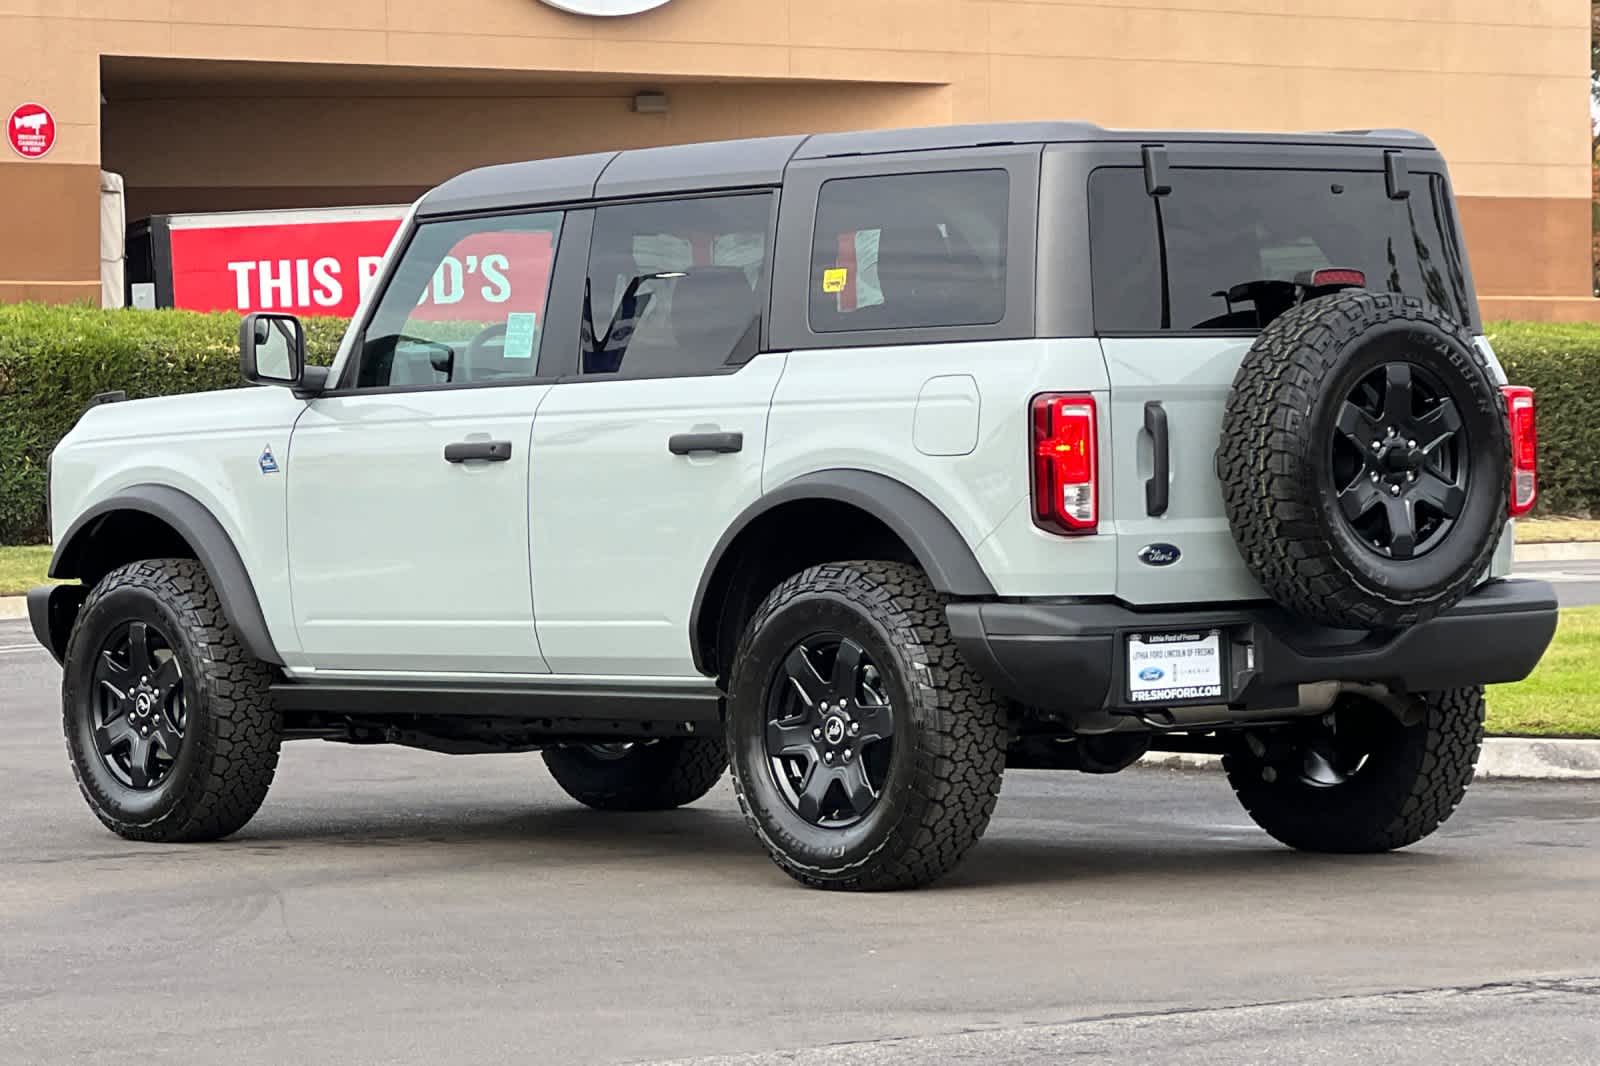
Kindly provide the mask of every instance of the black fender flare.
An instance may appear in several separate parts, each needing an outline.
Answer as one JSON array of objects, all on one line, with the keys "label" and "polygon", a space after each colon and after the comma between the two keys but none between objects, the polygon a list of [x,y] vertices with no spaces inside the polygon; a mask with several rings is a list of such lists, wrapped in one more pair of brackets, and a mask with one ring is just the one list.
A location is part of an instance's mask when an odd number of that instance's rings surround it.
[{"label": "black fender flare", "polygon": [[250,575],[232,539],[208,508],[190,495],[166,485],[144,484],[131,486],[89,508],[74,521],[55,549],[48,576],[59,579],[81,578],[80,561],[83,549],[104,516],[119,511],[141,512],[162,521],[176,531],[189,544],[214,583],[225,614],[245,648],[257,659],[277,666],[284,662],[274,645]]},{"label": "black fender flare", "polygon": [[992,597],[997,594],[970,546],[946,515],[917,490],[884,474],[858,469],[841,468],[818,471],[797,477],[764,494],[736,517],[716,544],[701,574],[689,619],[691,649],[696,668],[707,673],[706,650],[700,637],[707,596],[729,549],[750,524],[776,507],[802,500],[829,500],[851,505],[879,519],[906,544],[936,590],[958,597]]}]

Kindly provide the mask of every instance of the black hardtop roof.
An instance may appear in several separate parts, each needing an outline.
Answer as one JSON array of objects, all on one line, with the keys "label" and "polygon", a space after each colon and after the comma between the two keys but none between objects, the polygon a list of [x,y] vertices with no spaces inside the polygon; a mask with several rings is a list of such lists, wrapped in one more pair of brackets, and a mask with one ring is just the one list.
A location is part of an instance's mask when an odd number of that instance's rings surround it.
[{"label": "black hardtop roof", "polygon": [[1026,144],[1079,143],[1197,143],[1386,148],[1434,151],[1431,140],[1410,130],[1386,129],[1299,133],[1111,129],[1081,121],[1038,121],[960,125],[787,136],[699,143],[546,159],[478,168],[452,178],[424,196],[418,213],[430,215],[655,194],[780,185],[790,161]]}]

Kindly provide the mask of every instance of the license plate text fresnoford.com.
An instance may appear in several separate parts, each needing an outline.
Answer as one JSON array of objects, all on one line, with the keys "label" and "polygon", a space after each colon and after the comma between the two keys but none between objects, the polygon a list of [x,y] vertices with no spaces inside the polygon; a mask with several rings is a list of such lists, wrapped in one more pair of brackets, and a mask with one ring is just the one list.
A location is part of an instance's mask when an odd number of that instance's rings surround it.
[{"label": "license plate text fresnoford.com", "polygon": [[1134,702],[1165,702],[1222,697],[1221,641],[1219,631],[1203,632],[1134,635],[1128,640],[1128,665],[1129,699]]}]

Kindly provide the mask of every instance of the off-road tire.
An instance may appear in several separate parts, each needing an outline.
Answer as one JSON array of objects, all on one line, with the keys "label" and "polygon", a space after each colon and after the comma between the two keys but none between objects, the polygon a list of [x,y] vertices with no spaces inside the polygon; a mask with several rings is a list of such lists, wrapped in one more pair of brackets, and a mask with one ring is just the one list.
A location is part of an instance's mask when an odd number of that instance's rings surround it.
[{"label": "off-road tire", "polygon": [[542,756],[554,780],[574,799],[591,808],[610,811],[649,811],[673,809],[699,800],[717,784],[727,767],[727,757],[721,738],[674,738],[634,745],[618,755],[603,755],[583,745],[548,748]]},{"label": "off-road tire", "polygon": [[[1505,402],[1483,355],[1466,329],[1431,306],[1393,294],[1349,291],[1308,301],[1276,318],[1263,330],[1238,369],[1225,409],[1216,464],[1233,537],[1248,568],[1274,600],[1302,617],[1330,626],[1353,628],[1400,627],[1427,620],[1460,601],[1486,570],[1506,522],[1510,451]],[[1366,366],[1395,350],[1436,371],[1468,426],[1473,459],[1464,510],[1442,542],[1425,555],[1403,561],[1374,554],[1344,523],[1329,485],[1329,447],[1339,406]]]},{"label": "off-road tire", "polygon": [[[223,838],[242,828],[260,808],[274,777],[282,735],[281,719],[270,699],[271,669],[243,648],[201,563],[191,559],[160,559],[131,563],[111,571],[91,590],[80,611],[64,657],[63,726],[75,779],[90,808],[105,826],[126,839],[153,842],[197,842]],[[165,780],[153,791],[133,791],[116,780],[105,768],[93,744],[87,715],[93,663],[105,634],[125,620],[141,615],[158,625],[169,638],[183,670],[187,724],[179,756]]]},{"label": "off-road tire", "polygon": [[[876,561],[849,561],[813,566],[787,579],[769,594],[745,627],[731,672],[727,718],[728,746],[736,794],[747,821],[776,864],[802,885],[839,890],[894,890],[926,885],[953,869],[983,835],[996,804],[1004,767],[1007,730],[1004,704],[960,656],[946,621],[946,600],[915,566]],[[803,821],[777,790],[765,752],[766,691],[796,639],[821,629],[840,632],[861,643],[882,671],[895,713],[895,743],[888,777],[875,807],[858,823],[842,829],[823,828]]]},{"label": "off-road tire", "polygon": [[[1329,788],[1312,787],[1299,779],[1290,763],[1260,759],[1241,741],[1223,762],[1227,777],[1243,807],[1255,823],[1280,842],[1300,850],[1331,853],[1379,853],[1406,847],[1430,835],[1453,813],[1470,785],[1483,740],[1485,707],[1482,688],[1474,687],[1414,695],[1417,721],[1409,726],[1391,718],[1390,744],[1370,754],[1367,764],[1346,782]],[[1389,711],[1374,708],[1374,714],[1388,715]]]}]

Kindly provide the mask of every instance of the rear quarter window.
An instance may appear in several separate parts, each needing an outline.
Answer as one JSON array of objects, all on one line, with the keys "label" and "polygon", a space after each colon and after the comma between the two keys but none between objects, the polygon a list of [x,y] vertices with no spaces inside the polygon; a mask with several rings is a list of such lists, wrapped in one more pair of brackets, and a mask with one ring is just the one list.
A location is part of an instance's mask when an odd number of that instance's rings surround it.
[{"label": "rear quarter window", "polygon": [[809,321],[814,332],[832,332],[994,324],[1005,318],[1009,177],[1004,169],[871,176],[826,181],[820,191],[809,284]]}]

